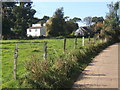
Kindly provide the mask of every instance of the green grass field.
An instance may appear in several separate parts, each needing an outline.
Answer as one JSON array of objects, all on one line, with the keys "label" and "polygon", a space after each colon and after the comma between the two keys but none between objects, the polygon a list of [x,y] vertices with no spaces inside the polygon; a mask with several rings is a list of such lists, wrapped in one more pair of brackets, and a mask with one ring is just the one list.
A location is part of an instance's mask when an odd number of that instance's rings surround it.
[{"label": "green grass field", "polygon": [[[63,45],[63,41],[65,40],[61,39],[36,39],[34,40],[2,40],[2,45],[1,43],[2,51],[2,83],[4,84],[10,82],[12,79],[13,81],[13,73],[14,57],[14,50],[16,43],[18,46],[18,54],[17,71],[17,77],[19,78],[23,76],[26,71],[25,68],[24,63],[27,61],[31,60],[31,57],[34,55],[41,60],[43,59],[43,41],[48,41],[47,48],[48,54],[47,56],[48,60],[54,60],[54,59],[63,55],[64,55]],[[74,40],[73,38],[71,39],[67,39],[66,47],[67,51],[68,52],[73,50],[74,48]],[[77,48],[82,47],[82,40],[83,39],[79,38],[77,40]],[[86,43],[88,43],[88,39],[85,39],[85,46],[89,45]]]}]

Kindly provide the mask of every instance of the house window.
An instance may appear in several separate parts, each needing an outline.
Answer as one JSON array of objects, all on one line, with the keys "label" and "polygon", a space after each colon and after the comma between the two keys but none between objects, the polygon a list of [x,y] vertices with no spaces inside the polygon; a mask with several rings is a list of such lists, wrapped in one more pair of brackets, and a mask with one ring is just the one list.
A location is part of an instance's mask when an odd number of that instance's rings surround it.
[{"label": "house window", "polygon": [[37,32],[37,29],[34,31]]},{"label": "house window", "polygon": [[31,32],[31,29],[29,29],[29,32]]}]

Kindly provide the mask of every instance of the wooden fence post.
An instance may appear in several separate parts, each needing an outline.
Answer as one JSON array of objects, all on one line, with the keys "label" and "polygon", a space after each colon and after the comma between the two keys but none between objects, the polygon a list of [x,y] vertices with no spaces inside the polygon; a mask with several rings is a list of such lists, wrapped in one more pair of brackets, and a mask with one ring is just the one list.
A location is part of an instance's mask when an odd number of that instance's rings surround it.
[{"label": "wooden fence post", "polygon": [[74,48],[76,48],[77,44],[77,36],[74,41]]},{"label": "wooden fence post", "polygon": [[90,36],[87,38],[89,39],[88,43],[90,44],[91,38],[90,40]]},{"label": "wooden fence post", "polygon": [[66,38],[64,38],[64,53],[66,50]]},{"label": "wooden fence post", "polygon": [[106,39],[105,37],[104,42],[107,42],[107,38]]},{"label": "wooden fence post", "polygon": [[84,35],[82,38],[82,46],[84,46]]},{"label": "wooden fence post", "polygon": [[16,80],[17,74],[17,64],[18,52],[18,48],[17,43],[14,50],[14,71],[13,69],[14,73],[13,71],[14,75],[14,80]]},{"label": "wooden fence post", "polygon": [[43,56],[44,60],[47,60],[47,41],[44,41],[44,55]]},{"label": "wooden fence post", "polygon": [[94,45],[96,41],[96,40],[95,36],[94,39]]}]

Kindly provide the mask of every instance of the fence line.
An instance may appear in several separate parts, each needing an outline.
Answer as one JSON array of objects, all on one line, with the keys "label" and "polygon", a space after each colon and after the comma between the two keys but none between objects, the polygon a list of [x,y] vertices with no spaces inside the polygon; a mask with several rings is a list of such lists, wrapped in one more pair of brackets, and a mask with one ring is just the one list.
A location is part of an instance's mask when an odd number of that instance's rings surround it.
[{"label": "fence line", "polygon": [[[17,65],[18,51],[18,45],[16,43],[14,51],[14,65],[12,73],[13,73],[14,80],[18,79],[17,78]],[[45,41],[44,42],[40,42],[38,43],[43,43],[44,47],[43,48],[44,52],[43,57],[44,60],[47,60],[47,52],[48,54],[47,49],[47,43],[49,42]],[[63,43],[64,47],[63,48],[64,53],[66,50],[66,40],[67,42],[66,38],[62,39],[64,40]],[[74,40],[74,44],[73,48],[75,49],[77,46],[77,40],[78,42],[77,38],[77,36]],[[84,37],[82,37],[82,46],[84,46],[85,42]],[[54,49],[53,49],[56,54],[58,55],[57,51]],[[19,49],[21,49],[20,47]],[[31,43],[31,42],[30,41],[30,43]],[[32,43],[33,43],[33,42],[32,41]],[[33,45],[33,47],[34,47],[34,46]]]},{"label": "fence line", "polygon": [[82,46],[84,46],[84,35],[82,38]]},{"label": "fence line", "polygon": [[64,38],[64,53],[66,50],[66,38]]},{"label": "fence line", "polygon": [[43,56],[44,60],[47,60],[47,41],[44,41],[44,55]]},{"label": "fence line", "polygon": [[77,36],[74,41],[74,49],[76,49],[77,45]]},{"label": "fence line", "polygon": [[18,52],[18,48],[17,43],[15,47],[14,58],[14,70],[13,68],[14,74],[14,80],[16,80],[16,78],[17,74],[16,76],[17,70],[17,64]]}]

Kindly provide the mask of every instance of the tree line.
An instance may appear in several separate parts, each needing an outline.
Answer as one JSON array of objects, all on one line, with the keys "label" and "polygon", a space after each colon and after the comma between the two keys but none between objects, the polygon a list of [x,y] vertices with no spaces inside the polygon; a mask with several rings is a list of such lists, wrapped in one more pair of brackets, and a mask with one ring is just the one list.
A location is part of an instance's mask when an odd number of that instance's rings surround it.
[{"label": "tree line", "polygon": [[[36,10],[32,8],[32,3],[34,2],[20,2],[19,0],[16,2],[2,2],[2,34],[4,37],[4,39],[15,38],[21,38],[26,37],[26,29],[32,25],[32,24],[39,23],[46,23],[47,32],[47,36],[66,36],[71,34],[71,35],[75,34],[73,33],[76,29],[80,28],[79,27],[77,22],[80,22],[81,20],[81,18],[77,17],[75,17],[71,19],[70,20],[69,16],[64,16],[63,7],[62,8],[58,8],[54,13],[55,14],[51,17],[47,16],[45,16],[41,19],[34,17],[34,16],[36,12]],[[84,21],[88,24],[89,20],[90,22],[89,17],[86,17]],[[93,19],[95,22],[94,18]]]},{"label": "tree line", "polygon": [[76,22],[80,21],[82,19],[75,17],[72,19],[70,19],[68,20],[69,17],[68,16],[64,17],[63,6],[62,8],[58,8],[55,12],[53,16],[50,18],[46,24],[47,32],[47,36],[65,36],[70,34],[78,28],[78,24]]},{"label": "tree line", "polygon": [[[46,24],[47,32],[47,36],[74,36],[74,33],[79,27],[77,22],[82,22],[86,23],[86,28],[91,29],[87,31],[86,32],[88,37],[88,35],[92,35],[93,36],[96,32],[97,34],[99,30],[97,29],[95,29],[95,24],[96,24],[99,22],[103,23],[104,19],[103,17],[95,17],[97,16],[93,17],[89,17],[91,16],[86,17],[82,20],[81,18],[77,17],[75,17],[71,19],[67,16],[64,16],[63,7],[62,8],[58,8],[55,12],[53,16],[50,18]],[[93,22],[94,24],[92,24]],[[99,27],[100,29],[100,26]]]},{"label": "tree line", "polygon": [[47,36],[53,36],[51,37],[62,36],[73,36],[75,31],[75,30],[79,28],[78,23],[79,22],[85,22],[87,26],[87,28],[91,29],[91,32],[87,32],[88,34],[86,35],[92,35],[92,37],[96,35],[102,38],[107,38],[108,40],[110,39],[117,38],[119,41],[119,37],[118,36],[120,35],[119,32],[120,32],[119,27],[119,17],[118,17],[116,12],[119,8],[119,2],[108,4],[109,12],[106,16],[105,19],[102,17],[96,17],[98,16],[93,17],[89,16],[84,18],[83,20],[80,18],[79,17],[69,18],[69,16],[64,16],[64,12],[63,7],[56,9],[52,17],[46,16],[45,16],[41,19],[34,17],[36,10],[32,8],[32,3],[34,2],[21,2],[18,0],[16,1],[18,2],[2,2],[2,34],[4,37],[4,39],[8,39],[13,37],[14,38],[18,37],[21,38],[26,37],[26,29],[32,25],[32,24],[39,23],[46,23],[46,25],[47,33],[46,31]]},{"label": "tree line", "polygon": [[36,10],[32,9],[32,3],[34,2],[21,2],[18,0],[16,1],[18,2],[2,2],[2,35],[3,35],[5,39],[13,37],[15,38],[16,37],[22,37],[26,36],[26,29],[34,23],[36,23],[40,20],[39,19],[34,17],[34,15],[36,12]]},{"label": "tree line", "polygon": [[120,8],[119,4],[120,2],[114,2],[116,3],[111,2],[111,3],[107,5],[109,9],[109,13],[107,13],[104,23],[104,24],[100,32],[101,37],[107,39],[107,41],[118,42],[120,41],[120,17],[118,11],[119,10],[120,10],[119,6]]}]

